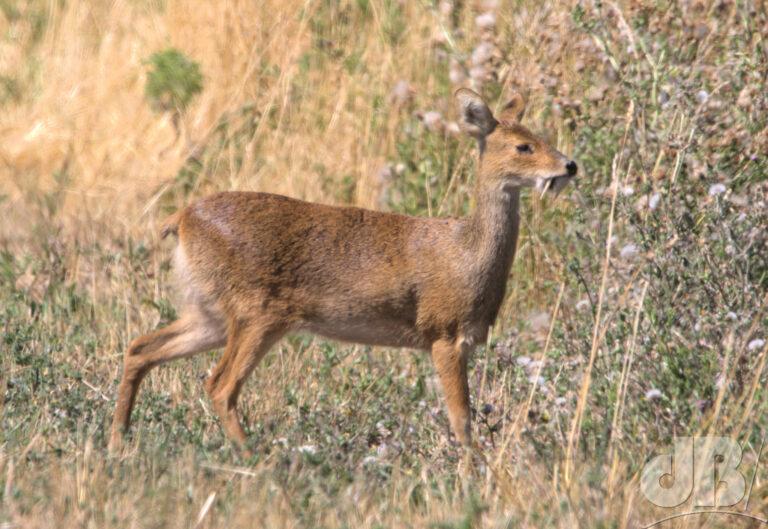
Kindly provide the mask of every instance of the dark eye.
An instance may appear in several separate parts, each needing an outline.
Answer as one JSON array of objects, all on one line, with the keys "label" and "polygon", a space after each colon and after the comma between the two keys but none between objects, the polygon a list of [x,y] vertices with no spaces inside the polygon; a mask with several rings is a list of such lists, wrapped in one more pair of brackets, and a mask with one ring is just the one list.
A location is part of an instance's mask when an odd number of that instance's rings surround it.
[{"label": "dark eye", "polygon": [[516,147],[518,152],[524,154],[530,154],[534,151],[531,145],[526,143],[526,144],[517,145]]}]

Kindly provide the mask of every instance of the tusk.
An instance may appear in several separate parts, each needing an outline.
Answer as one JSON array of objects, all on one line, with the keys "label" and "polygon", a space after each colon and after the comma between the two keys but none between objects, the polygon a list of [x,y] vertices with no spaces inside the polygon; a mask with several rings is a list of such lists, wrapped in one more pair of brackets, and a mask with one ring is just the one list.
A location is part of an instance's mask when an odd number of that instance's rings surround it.
[{"label": "tusk", "polygon": [[542,189],[540,195],[540,199],[543,200],[543,198],[552,182],[552,180],[550,179],[546,179],[543,184]]}]

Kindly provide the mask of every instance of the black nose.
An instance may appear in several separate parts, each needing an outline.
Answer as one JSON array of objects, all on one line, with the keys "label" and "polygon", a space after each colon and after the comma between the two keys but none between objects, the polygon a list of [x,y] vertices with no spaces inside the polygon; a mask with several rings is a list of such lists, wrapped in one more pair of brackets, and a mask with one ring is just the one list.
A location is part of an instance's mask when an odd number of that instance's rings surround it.
[{"label": "black nose", "polygon": [[577,172],[578,168],[577,164],[572,160],[566,164],[567,173],[568,171],[568,176],[570,177],[574,176]]}]

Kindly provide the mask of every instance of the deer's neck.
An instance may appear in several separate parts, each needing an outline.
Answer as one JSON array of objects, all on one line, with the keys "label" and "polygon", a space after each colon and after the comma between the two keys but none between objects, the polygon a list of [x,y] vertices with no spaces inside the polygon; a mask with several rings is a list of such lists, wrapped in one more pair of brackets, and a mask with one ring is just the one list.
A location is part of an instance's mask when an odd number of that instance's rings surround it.
[{"label": "deer's neck", "polygon": [[519,201],[520,191],[516,188],[505,191],[486,188],[479,183],[476,189],[476,209],[466,220],[463,238],[463,242],[475,264],[483,275],[505,282],[515,254],[519,228]]}]

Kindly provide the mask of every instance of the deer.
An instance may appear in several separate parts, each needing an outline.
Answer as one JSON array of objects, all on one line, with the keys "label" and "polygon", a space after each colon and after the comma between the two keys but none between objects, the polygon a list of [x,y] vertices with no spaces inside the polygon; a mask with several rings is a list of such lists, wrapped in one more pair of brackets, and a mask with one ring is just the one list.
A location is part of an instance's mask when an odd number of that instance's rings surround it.
[{"label": "deer", "polygon": [[577,164],[520,124],[526,106],[523,96],[516,92],[496,118],[480,95],[464,87],[453,95],[460,129],[477,141],[479,162],[476,169],[473,213],[463,217],[418,217],[354,207],[324,205],[264,192],[222,192],[198,200],[172,214],[161,226],[161,237],[178,236],[173,262],[183,291],[183,308],[178,319],[164,328],[134,339],[125,352],[109,444],[110,453],[120,450],[140,384],[152,368],[169,361],[224,347],[224,352],[204,387],[225,433],[247,456],[246,437],[235,408],[244,383],[265,354],[288,332],[307,332],[343,342],[429,351],[439,380],[456,442],[471,448],[471,416],[467,366],[474,345],[485,342],[503,301],[519,234],[521,188],[557,195],[577,173]]}]

